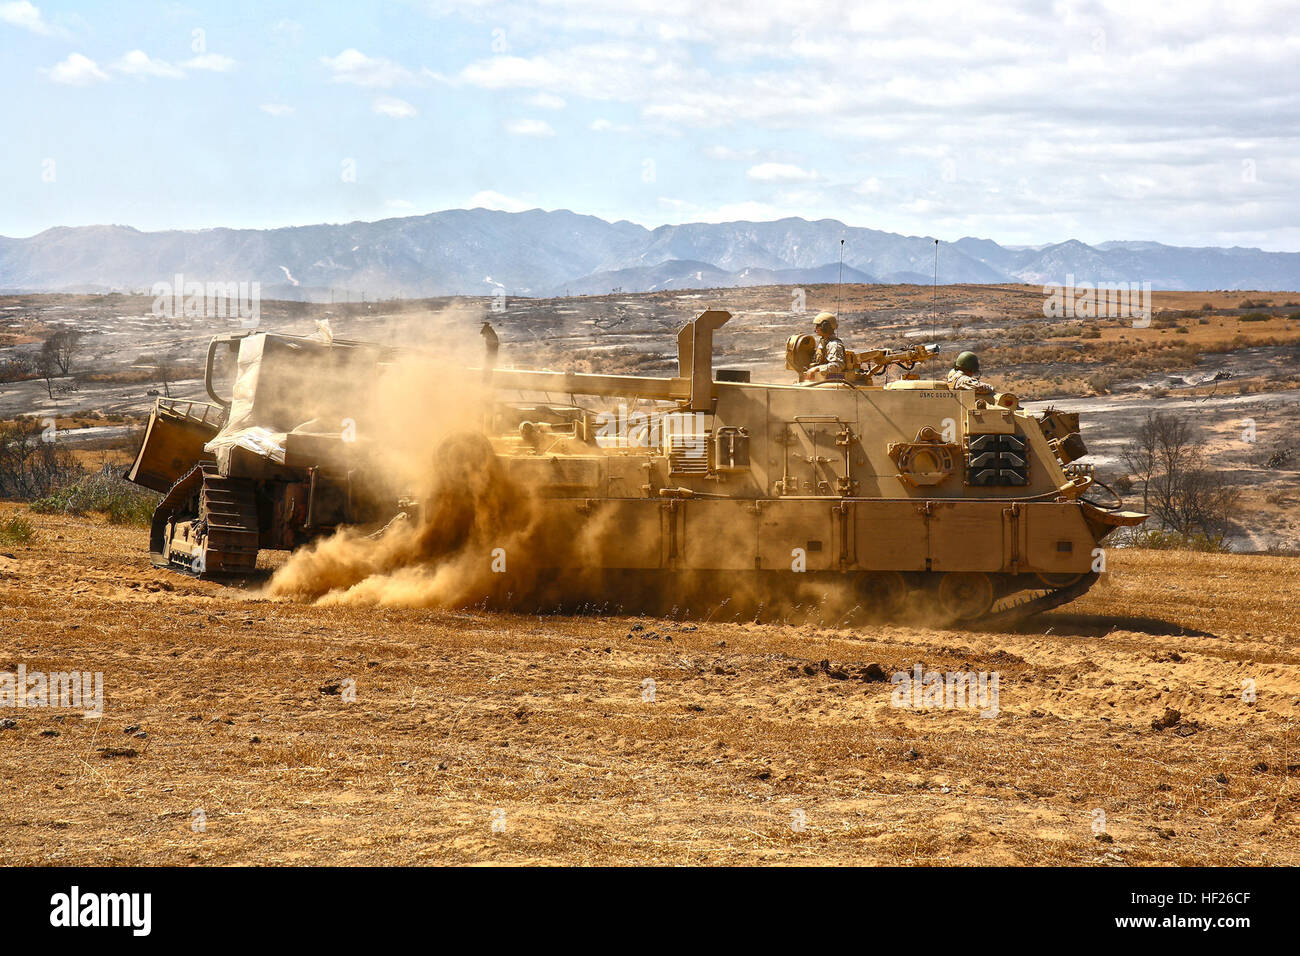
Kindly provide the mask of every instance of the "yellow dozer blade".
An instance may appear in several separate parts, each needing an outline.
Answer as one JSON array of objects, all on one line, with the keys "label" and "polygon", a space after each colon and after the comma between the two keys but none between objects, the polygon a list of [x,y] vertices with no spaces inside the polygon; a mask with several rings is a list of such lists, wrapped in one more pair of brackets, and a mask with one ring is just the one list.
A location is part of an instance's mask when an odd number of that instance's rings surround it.
[{"label": "yellow dozer blade", "polygon": [[150,417],[146,432],[134,462],[124,477],[128,480],[155,491],[166,492],[178,480],[194,468],[196,462],[204,457],[203,447],[219,430],[223,410],[215,405],[182,400],[159,399]]}]

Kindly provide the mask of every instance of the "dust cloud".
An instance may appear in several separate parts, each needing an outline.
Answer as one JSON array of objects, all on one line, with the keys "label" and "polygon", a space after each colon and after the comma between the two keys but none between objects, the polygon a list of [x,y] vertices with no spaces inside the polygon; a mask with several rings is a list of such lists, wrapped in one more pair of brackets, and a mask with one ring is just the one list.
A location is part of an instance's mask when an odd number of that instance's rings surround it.
[{"label": "dust cloud", "polygon": [[[345,396],[320,399],[331,407],[301,428],[320,431],[318,423],[353,422],[358,470],[366,476],[368,492],[381,497],[414,499],[420,505],[409,514],[403,512],[379,530],[349,526],[292,554],[267,585],[267,595],[330,604],[368,604],[388,606],[453,606],[483,598],[492,583],[492,554],[499,548],[510,552],[536,524],[535,497],[506,474],[484,434],[493,404],[481,372],[469,366],[483,362],[481,353],[470,355],[463,350],[458,356],[419,351],[392,356],[366,384],[373,390],[343,389]],[[294,390],[319,396],[342,389],[340,382],[319,381],[293,384]],[[437,324],[471,328],[477,317],[467,314],[439,315]],[[427,328],[427,321],[412,322],[413,328]]]}]

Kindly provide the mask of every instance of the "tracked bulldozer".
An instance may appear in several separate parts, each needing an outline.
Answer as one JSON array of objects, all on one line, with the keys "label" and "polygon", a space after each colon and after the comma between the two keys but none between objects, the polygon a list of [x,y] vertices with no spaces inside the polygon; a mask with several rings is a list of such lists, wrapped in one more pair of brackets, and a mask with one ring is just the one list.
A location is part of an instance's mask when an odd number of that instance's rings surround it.
[{"label": "tracked bulldozer", "polygon": [[[677,335],[678,372],[662,378],[492,367],[481,371],[493,399],[477,438],[510,478],[533,493],[552,524],[589,539],[579,558],[573,550],[527,555],[532,566],[558,562],[554,573],[591,569],[652,578],[666,594],[691,575],[779,586],[798,576],[850,584],[868,609],[889,614],[916,604],[934,608],[948,621],[1004,623],[1068,602],[1093,586],[1103,565],[1101,544],[1118,527],[1140,524],[1147,516],[1097,501],[1077,416],[1053,410],[1036,415],[1023,411],[1015,395],[954,390],[915,371],[936,356],[936,347],[850,352],[844,380],[811,384],[755,383],[745,371],[713,368],[713,336],[731,315],[710,309],[687,323]],[[150,547],[155,564],[207,577],[251,574],[262,549],[294,549],[345,526],[376,528],[421,504],[366,458],[349,402],[403,355],[398,350],[360,342],[256,332],[219,336],[209,346],[206,381],[211,404],[159,399],[128,479],[163,493],[151,527]],[[795,335],[787,344],[787,367],[800,373],[812,356],[808,337]],[[215,361],[224,352],[236,359],[232,393],[223,396],[215,380]]]}]

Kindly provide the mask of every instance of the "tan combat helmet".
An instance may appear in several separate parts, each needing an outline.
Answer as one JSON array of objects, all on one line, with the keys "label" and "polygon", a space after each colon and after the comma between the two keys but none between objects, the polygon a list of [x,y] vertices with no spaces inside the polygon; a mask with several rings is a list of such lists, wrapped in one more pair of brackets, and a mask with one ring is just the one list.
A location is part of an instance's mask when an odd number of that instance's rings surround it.
[{"label": "tan combat helmet", "polygon": [[815,318],[813,322],[814,328],[818,329],[824,324],[828,324],[832,335],[837,331],[838,323],[836,318],[831,312],[821,312]]}]

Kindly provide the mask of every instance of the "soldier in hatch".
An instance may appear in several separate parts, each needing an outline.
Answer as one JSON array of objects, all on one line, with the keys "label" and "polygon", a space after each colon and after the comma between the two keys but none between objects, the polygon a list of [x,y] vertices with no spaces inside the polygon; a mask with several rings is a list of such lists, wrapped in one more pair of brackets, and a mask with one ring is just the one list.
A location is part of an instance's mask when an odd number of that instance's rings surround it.
[{"label": "soldier in hatch", "polygon": [[965,351],[958,356],[947,378],[948,388],[955,390],[970,390],[991,395],[995,389],[979,380],[980,367],[977,355],[973,352]]},{"label": "soldier in hatch", "polygon": [[831,381],[844,381],[847,357],[844,344],[837,334],[837,321],[834,315],[828,312],[822,312],[817,315],[814,321],[814,326],[818,339],[817,347],[811,364],[804,374],[803,379],[810,382]]}]

